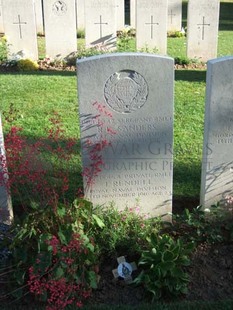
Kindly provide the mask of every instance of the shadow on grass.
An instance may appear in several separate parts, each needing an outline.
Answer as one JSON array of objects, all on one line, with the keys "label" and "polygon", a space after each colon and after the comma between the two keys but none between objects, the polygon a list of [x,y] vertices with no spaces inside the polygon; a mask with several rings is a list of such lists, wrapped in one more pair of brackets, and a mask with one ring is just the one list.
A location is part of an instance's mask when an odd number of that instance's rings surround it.
[{"label": "shadow on grass", "polygon": [[221,3],[220,5],[220,9],[219,26],[219,30],[221,30],[228,31],[226,30],[232,31],[233,29],[233,20],[232,16],[233,8],[233,3]]},{"label": "shadow on grass", "polygon": [[6,74],[13,75],[36,75],[59,76],[65,76],[69,77],[72,76],[76,76],[76,71],[71,71],[63,70],[65,71],[59,70],[47,70],[29,71],[23,71],[9,70],[11,69],[4,71],[0,71],[0,74],[3,74],[8,75]]},{"label": "shadow on grass", "polygon": [[175,80],[177,81],[184,80],[182,81],[197,82],[205,82],[206,80],[206,70],[187,70],[183,69],[185,70],[176,70],[175,73]]}]

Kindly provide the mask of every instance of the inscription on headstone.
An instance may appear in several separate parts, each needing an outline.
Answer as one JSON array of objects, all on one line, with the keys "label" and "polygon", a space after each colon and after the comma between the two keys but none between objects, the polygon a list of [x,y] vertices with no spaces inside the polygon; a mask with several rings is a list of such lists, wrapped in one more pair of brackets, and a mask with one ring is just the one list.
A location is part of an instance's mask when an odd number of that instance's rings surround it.
[{"label": "inscription on headstone", "polygon": [[153,33],[154,25],[158,25],[160,24],[153,21],[153,16],[151,16],[150,20],[151,18],[150,23],[145,23],[146,25],[150,25],[151,31],[150,29],[151,36],[150,36],[152,40],[153,38]]},{"label": "inscription on headstone", "polygon": [[8,176],[6,164],[6,160],[4,144],[3,131],[2,132],[1,114],[0,117],[0,222],[6,224],[10,225],[12,223],[13,219],[13,214],[11,202],[11,198],[9,192],[9,190],[7,184]]},{"label": "inscription on headstone", "polygon": [[219,19],[219,14],[220,0],[189,0],[188,5],[187,35],[187,58],[197,58],[198,60],[205,61],[215,58],[217,55],[218,31]]},{"label": "inscription on headstone", "polygon": [[104,49],[110,50],[116,48],[116,29],[117,31],[116,25],[117,17],[116,12],[117,4],[116,0],[103,1],[93,0],[85,0],[85,37],[86,47],[97,46]]},{"label": "inscription on headstone", "polygon": [[99,25],[99,35],[101,39],[103,36],[103,25],[108,25],[108,23],[102,21],[102,17],[100,14],[99,18],[99,22],[94,23],[95,25]]},{"label": "inscription on headstone", "polygon": [[62,1],[46,0],[44,3],[45,30],[46,52],[47,56],[52,57],[61,57],[63,58],[76,51],[77,49],[76,19],[75,6],[75,0],[66,0]]},{"label": "inscription on headstone", "polygon": [[[136,53],[112,54],[77,61],[78,85],[83,168],[85,196],[93,201],[95,205],[103,204],[114,201],[119,209],[135,205],[137,198],[142,208],[142,213],[148,213],[152,216],[161,215],[171,211],[172,191],[172,158],[173,124],[173,82],[174,76],[173,59],[156,55]],[[89,178],[92,172],[93,179]]]},{"label": "inscription on headstone", "polygon": [[181,23],[182,21],[182,0],[168,0],[168,11],[167,30],[170,31],[180,31],[182,27]]},{"label": "inscription on headstone", "polygon": [[218,202],[224,202],[227,196],[233,196],[233,161],[232,157],[233,147],[233,57],[224,57],[216,59],[207,62],[207,81],[206,96],[205,119],[204,141],[203,152],[201,190],[200,202],[202,206],[209,207]]},{"label": "inscription on headstone", "polygon": [[9,59],[13,56],[18,53],[24,54],[25,58],[29,58],[34,60],[38,60],[37,38],[35,16],[34,5],[33,1],[21,0],[2,0],[2,8],[5,34],[7,38],[9,50]]},{"label": "inscription on headstone", "polygon": [[148,48],[153,49],[157,49],[159,54],[166,54],[167,44],[167,16],[168,4],[167,0],[146,0],[142,1],[136,1],[136,35],[137,49]]},{"label": "inscription on headstone", "polygon": [[18,21],[17,22],[13,22],[14,25],[18,25],[19,29],[19,36],[21,40],[23,38],[22,31],[22,25],[26,25],[28,23],[26,22],[21,21],[20,15],[18,15]]},{"label": "inscription on headstone", "polygon": [[205,18],[203,15],[203,20],[201,24],[198,24],[196,25],[201,27],[197,27],[201,30],[201,39],[204,40],[205,38],[205,26],[210,26],[210,23],[205,23]]}]

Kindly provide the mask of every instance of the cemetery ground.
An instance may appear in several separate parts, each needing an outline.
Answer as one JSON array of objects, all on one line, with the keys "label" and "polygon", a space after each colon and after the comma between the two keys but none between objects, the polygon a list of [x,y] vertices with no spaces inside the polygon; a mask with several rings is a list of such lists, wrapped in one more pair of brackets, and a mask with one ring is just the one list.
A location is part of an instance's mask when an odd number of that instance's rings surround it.
[{"label": "cemetery ground", "polygon": [[[16,184],[12,184],[12,199],[17,222],[22,224],[22,215],[32,214],[31,221],[25,222],[31,230],[21,231],[22,240],[18,235],[14,254],[17,268],[8,269],[6,275],[1,263],[0,299],[3,303],[2,309],[45,309],[44,304],[38,296],[36,301],[28,294],[29,286],[23,279],[23,269],[19,263],[25,259],[23,267],[29,269],[30,265],[36,264],[37,244],[43,228],[48,233],[56,235],[56,228],[60,228],[60,238],[65,238],[70,223],[64,222],[64,204],[57,205],[59,212],[55,218],[49,213],[37,213],[37,203],[41,202],[40,191],[35,198],[32,194],[32,186],[23,181],[29,176],[14,174],[14,168],[22,168],[21,163],[25,164],[25,172],[33,171],[40,166],[42,177],[38,174],[36,180],[47,186],[49,195],[53,189],[61,193],[60,202],[66,202],[73,211],[71,218],[78,217],[88,238],[95,237],[95,249],[88,243],[93,255],[87,256],[100,277],[97,289],[94,289],[91,297],[87,299],[87,309],[129,309],[133,307],[140,309],[215,309],[232,309],[233,277],[233,238],[232,213],[224,215],[216,206],[210,218],[197,208],[199,200],[204,119],[205,83],[206,74],[205,65],[185,59],[185,38],[168,38],[168,54],[177,59],[177,66],[175,74],[174,165],[173,208],[174,216],[173,225],[164,227],[159,221],[148,222],[130,210],[120,215],[111,208],[103,213],[92,209],[91,205],[81,200],[78,215],[76,208],[71,208],[72,202],[77,196],[77,189],[82,188],[82,183],[79,135],[79,124],[77,109],[77,82],[75,73],[55,64],[40,71],[10,72],[2,71],[0,76],[1,100],[0,110],[3,115],[3,126],[8,153],[15,143],[20,153],[9,153],[9,172]],[[152,231],[156,237],[156,242],[161,246],[159,252],[164,255],[165,250],[162,246],[161,235],[166,239],[172,252],[173,242],[181,242],[180,251],[176,263],[189,278],[190,282],[182,282],[178,274],[174,281],[161,275],[162,288],[155,289],[163,295],[154,305],[149,304],[152,296],[141,286],[126,285],[123,279],[114,280],[112,270],[117,268],[117,257],[124,255],[129,263],[134,261],[138,264],[143,249],[151,249],[153,242],[146,241]],[[218,56],[233,55],[233,27],[230,12],[229,3],[225,3],[221,12]],[[120,43],[122,49],[130,50],[134,48],[134,39],[126,37]],[[174,292],[181,292],[187,283],[188,293],[175,296]],[[188,245],[194,241],[196,247],[188,254]],[[142,266],[138,265],[138,270],[133,273],[134,278],[140,274]],[[77,265],[86,266],[87,259],[83,258]],[[190,259],[190,265],[184,267],[187,255]],[[43,58],[43,38],[41,38],[41,58]],[[10,291],[15,291],[15,296],[4,296]],[[139,207],[143,209],[139,201],[134,211]],[[57,272],[57,277],[62,271],[61,267]],[[25,284],[24,291],[19,290]],[[165,285],[168,280],[170,287]],[[47,256],[52,254],[50,249]],[[34,175],[30,174],[31,180]]]}]

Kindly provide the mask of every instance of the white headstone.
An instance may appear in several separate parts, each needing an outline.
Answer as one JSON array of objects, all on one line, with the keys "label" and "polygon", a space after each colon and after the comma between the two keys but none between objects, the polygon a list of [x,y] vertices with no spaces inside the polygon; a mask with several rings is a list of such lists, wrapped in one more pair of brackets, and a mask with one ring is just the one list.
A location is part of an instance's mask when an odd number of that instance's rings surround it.
[{"label": "white headstone", "polygon": [[168,4],[167,0],[141,0],[143,1],[138,0],[136,3],[136,33],[137,49],[147,48],[152,49],[156,49],[158,54],[166,54],[167,46],[167,20]]},{"label": "white headstone", "polygon": [[33,60],[37,60],[38,58],[37,39],[35,18],[34,5],[32,1],[24,0],[2,0],[3,18],[5,34],[7,38],[7,42],[9,47],[9,56],[16,54],[20,52],[23,53],[25,58],[29,58]]},{"label": "white headstone", "polygon": [[136,0],[130,0],[130,25],[132,28],[136,28]]},{"label": "white headstone", "polygon": [[123,209],[127,206],[134,207],[138,198],[142,213],[149,213],[150,217],[164,214],[172,211],[172,177],[173,113],[173,99],[174,63],[172,58],[140,53],[122,53],[98,56],[77,61],[78,86],[83,168],[85,196],[93,201],[94,205],[102,205],[113,200],[119,209]]},{"label": "white headstone", "polygon": [[76,23],[75,4],[75,0],[45,0],[44,3],[44,13],[45,31],[46,51],[46,55],[53,58],[58,57],[64,58],[70,54],[77,51],[77,42]]},{"label": "white headstone", "polygon": [[76,0],[77,17],[77,29],[80,30],[84,30],[85,28],[85,14],[84,12],[85,0]]},{"label": "white headstone", "polygon": [[36,21],[36,25],[37,33],[43,34],[44,32],[43,19],[42,4],[42,0],[34,0],[35,10]]},{"label": "white headstone", "polygon": [[12,223],[13,219],[13,213],[12,209],[11,198],[9,193],[9,189],[7,185],[8,175],[7,171],[6,160],[4,144],[4,139],[3,135],[1,119],[1,114],[0,116],[0,223],[8,224],[9,225]]},{"label": "white headstone", "polygon": [[116,0],[85,0],[85,33],[86,47],[97,46],[109,50],[116,48]]},{"label": "white headstone", "polygon": [[204,144],[203,151],[201,189],[201,193],[200,202],[202,206],[209,207],[216,202],[225,200],[226,196],[230,196],[233,195],[233,160],[232,156],[233,152],[233,57],[225,57],[216,59],[207,62],[207,83],[206,96],[205,119]]},{"label": "white headstone", "polygon": [[195,58],[201,61],[206,61],[213,58],[217,57],[218,30],[219,20],[219,14],[220,0],[189,0],[188,5],[187,35],[187,58]]},{"label": "white headstone", "polygon": [[117,10],[116,14],[117,20],[117,30],[120,30],[124,28],[125,26],[125,5],[124,0],[117,0],[116,3]]},{"label": "white headstone", "polygon": [[0,33],[4,33],[3,19],[2,6],[2,0],[0,0]]},{"label": "white headstone", "polygon": [[182,0],[168,0],[168,18],[167,31],[181,31],[182,25]]}]

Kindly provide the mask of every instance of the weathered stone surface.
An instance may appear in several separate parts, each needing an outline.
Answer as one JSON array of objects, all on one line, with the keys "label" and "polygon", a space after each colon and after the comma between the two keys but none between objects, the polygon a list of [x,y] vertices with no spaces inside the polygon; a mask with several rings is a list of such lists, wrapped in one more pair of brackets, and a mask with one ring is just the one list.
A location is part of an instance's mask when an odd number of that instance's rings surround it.
[{"label": "weathered stone surface", "polygon": [[93,201],[95,205],[102,205],[113,200],[120,210],[127,206],[132,207],[139,201],[142,213],[149,213],[150,217],[164,214],[172,211],[172,177],[173,171],[172,167],[173,123],[173,84],[174,78],[173,59],[156,55],[137,53],[125,53],[121,54],[112,54],[105,56],[91,57],[87,59],[77,61],[78,87],[83,167],[85,196]]},{"label": "weathered stone surface", "polygon": [[224,57],[216,59],[207,62],[207,83],[206,96],[205,119],[205,126],[202,170],[201,191],[200,204],[207,207],[219,201],[225,202],[227,196],[233,195],[233,161],[232,157],[233,149],[233,57]]},{"label": "weathered stone surface", "polygon": [[85,0],[85,35],[86,47],[98,46],[101,49],[108,50],[112,50],[116,48],[116,30],[117,32],[116,23],[116,0]]},{"label": "weathered stone surface", "polygon": [[182,25],[182,0],[168,0],[168,16],[167,31],[181,31]]},{"label": "weathered stone surface", "polygon": [[34,6],[32,1],[22,0],[2,0],[2,7],[4,27],[5,34],[7,37],[9,49],[9,57],[11,58],[15,54],[19,53],[24,55],[24,58],[30,58],[34,60],[38,59],[37,39],[35,17]]},{"label": "weathered stone surface", "polygon": [[136,1],[136,35],[137,49],[147,48],[152,49],[156,49],[157,53],[165,55],[167,48],[167,26],[168,8],[168,4],[167,0],[145,0],[141,1]]},{"label": "weathered stone surface", "polygon": [[76,23],[75,4],[75,0],[45,0],[44,3],[45,34],[46,48],[46,52],[47,56],[54,58],[55,57],[61,57],[63,58],[76,51],[77,51],[77,44]]},{"label": "weathered stone surface", "polygon": [[218,30],[219,20],[219,14],[220,0],[189,0],[188,5],[187,35],[187,58],[195,58],[202,61],[206,61],[217,57]]}]

